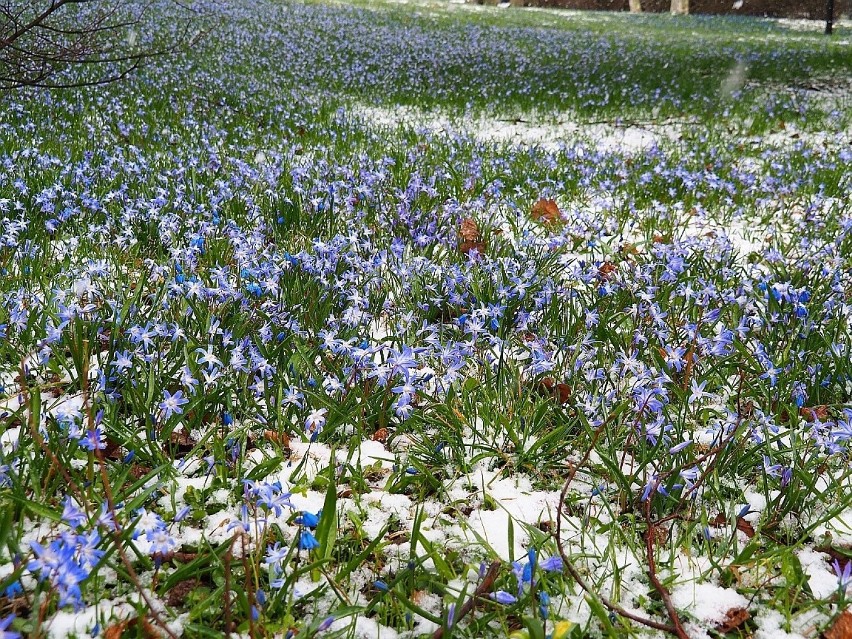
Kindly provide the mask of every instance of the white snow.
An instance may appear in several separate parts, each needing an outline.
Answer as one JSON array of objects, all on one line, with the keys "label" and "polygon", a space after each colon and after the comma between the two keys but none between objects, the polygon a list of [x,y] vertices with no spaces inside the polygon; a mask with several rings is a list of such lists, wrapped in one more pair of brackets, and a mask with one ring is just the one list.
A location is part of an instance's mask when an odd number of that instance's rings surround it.
[{"label": "white snow", "polygon": [[395,630],[381,625],[372,619],[361,616],[353,618],[339,619],[332,623],[329,631],[347,631],[347,636],[357,639],[396,639],[400,636]]},{"label": "white snow", "polygon": [[676,143],[681,133],[681,125],[669,122],[639,125],[611,123],[585,123],[565,113],[554,118],[551,114],[546,120],[527,115],[523,118],[472,117],[446,113],[432,113],[405,106],[385,107],[357,105],[350,110],[350,114],[372,126],[394,128],[402,126],[425,132],[467,136],[481,142],[501,143],[530,146],[535,145],[554,150],[562,145],[571,145],[582,142],[601,152],[635,154],[659,145]]},{"label": "white snow", "polygon": [[702,583],[689,582],[676,586],[671,592],[672,603],[680,610],[687,611],[698,620],[705,623],[715,625],[725,620],[728,611],[740,608],[748,608],[749,602],[744,596],[730,588],[725,588],[709,583]]}]

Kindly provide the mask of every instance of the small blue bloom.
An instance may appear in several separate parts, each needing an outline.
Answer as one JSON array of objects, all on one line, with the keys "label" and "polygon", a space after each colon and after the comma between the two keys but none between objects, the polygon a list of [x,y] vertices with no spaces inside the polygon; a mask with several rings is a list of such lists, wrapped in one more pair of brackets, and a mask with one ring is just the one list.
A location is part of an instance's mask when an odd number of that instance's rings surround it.
[{"label": "small blue bloom", "polygon": [[305,526],[309,528],[316,528],[319,522],[321,511],[319,513],[315,514],[305,511],[304,511],[295,519],[295,523]]},{"label": "small blue bloom", "polygon": [[303,530],[300,535],[299,544],[299,548],[302,550],[311,550],[316,548],[320,546],[319,542],[313,534],[309,531]]},{"label": "small blue bloom", "polygon": [[539,610],[542,618],[546,620],[549,615],[549,607],[551,599],[548,593],[542,590],[539,594]]},{"label": "small blue bloom", "polygon": [[509,593],[501,590],[491,594],[491,598],[501,604],[506,605],[510,605],[515,603],[518,601],[516,597]]},{"label": "small blue bloom", "polygon": [[564,568],[563,562],[560,556],[555,555],[543,560],[539,563],[539,567],[546,572],[562,572]]}]

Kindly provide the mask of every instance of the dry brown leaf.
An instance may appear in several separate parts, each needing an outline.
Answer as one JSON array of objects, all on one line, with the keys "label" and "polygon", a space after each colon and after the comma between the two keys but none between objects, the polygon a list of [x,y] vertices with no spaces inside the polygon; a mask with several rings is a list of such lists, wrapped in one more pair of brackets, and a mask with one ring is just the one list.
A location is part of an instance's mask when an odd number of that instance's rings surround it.
[{"label": "dry brown leaf", "polygon": [[546,223],[556,223],[562,221],[562,214],[558,207],[557,203],[553,200],[541,198],[532,206],[531,213],[532,220],[540,221]]},{"label": "dry brown leaf", "polygon": [[141,464],[133,464],[131,467],[129,472],[130,476],[137,480],[142,478],[148,475],[153,470],[149,467]]},{"label": "dry brown leaf", "polygon": [[669,534],[668,529],[662,525],[652,525],[649,530],[645,532],[645,538],[647,539],[650,534],[651,538],[651,542],[657,545],[663,545],[667,543]]},{"label": "dry brown leaf", "polygon": [[831,547],[832,546],[824,546],[816,548],[817,551],[827,554],[833,561],[837,561],[841,569],[841,570],[845,570],[846,564],[852,562],[852,557],[849,556],[848,549],[844,552],[844,550]]},{"label": "dry brown leaf", "polygon": [[192,578],[179,582],[169,590],[166,600],[169,606],[176,607],[184,604],[190,594],[200,586],[201,582],[197,578]]},{"label": "dry brown leaf", "polygon": [[546,533],[550,533],[551,531],[555,529],[556,524],[551,520],[544,521],[540,521],[537,526],[540,530]]},{"label": "dry brown leaf", "polygon": [[550,395],[560,404],[564,405],[568,403],[571,393],[570,387],[564,383],[557,383],[553,378],[547,377],[541,380],[538,387],[539,391],[542,395]]},{"label": "dry brown leaf", "polygon": [[477,242],[481,240],[481,233],[476,221],[472,218],[466,218],[461,223],[459,229],[459,237],[463,240],[469,242]]},{"label": "dry brown leaf", "polygon": [[185,430],[181,429],[180,431],[175,430],[169,435],[169,443],[177,447],[178,452],[187,453],[191,451],[198,442],[188,434]]},{"label": "dry brown leaf", "polygon": [[727,522],[726,516],[722,513],[718,513],[713,519],[708,522],[710,526],[717,527],[724,526]]},{"label": "dry brown leaf", "polygon": [[481,232],[476,221],[472,218],[467,218],[462,221],[458,232],[461,240],[459,244],[459,251],[464,254],[468,254],[474,250],[480,254],[484,254],[486,250],[486,246],[482,238]]},{"label": "dry brown leaf", "polygon": [[104,632],[104,639],[120,639],[129,625],[131,620],[124,620],[106,628]]},{"label": "dry brown leaf", "polygon": [[741,607],[728,610],[724,620],[717,624],[716,628],[721,634],[726,634],[738,629],[750,618],[750,614],[747,609]]},{"label": "dry brown leaf", "polygon": [[398,531],[388,534],[387,541],[392,544],[397,545],[410,541],[410,535],[407,531],[403,530],[402,531]]},{"label": "dry brown leaf", "polygon": [[610,261],[606,261],[599,267],[598,271],[600,279],[607,281],[611,279],[618,270],[618,265]]},{"label": "dry brown leaf", "polygon": [[[756,533],[752,525],[747,521],[741,517],[738,517],[736,521],[736,528],[745,534],[750,539],[754,537]],[[726,525],[727,521],[726,517],[723,513],[719,513],[712,519],[708,522],[710,526],[719,527]]]},{"label": "dry brown leaf", "polygon": [[462,241],[459,246],[459,250],[461,253],[466,255],[475,250],[475,251],[481,255],[485,253],[486,249],[485,244],[480,241]]},{"label": "dry brown leaf", "polygon": [[147,639],[159,639],[160,636],[156,629],[146,617],[136,617],[131,619],[122,621],[112,625],[105,630],[104,635],[104,639],[121,639],[129,629],[139,626],[139,632],[133,634],[138,634]]},{"label": "dry brown leaf", "polygon": [[387,441],[389,434],[389,430],[383,427],[378,429],[370,438],[374,441],[381,442],[383,443]]},{"label": "dry brown leaf", "polygon": [[124,456],[121,449],[121,444],[112,438],[107,436],[105,448],[103,450],[103,456],[107,459],[115,461],[116,460],[123,459]]},{"label": "dry brown leaf", "polygon": [[199,554],[192,552],[173,551],[168,553],[153,553],[151,556],[162,564],[171,564],[175,562],[178,562],[182,564],[186,564],[198,558]]},{"label": "dry brown leaf", "polygon": [[824,632],[824,639],[852,639],[852,613],[848,610],[844,610],[837,618],[832,626]]},{"label": "dry brown leaf", "polygon": [[747,521],[741,517],[738,517],[736,525],[737,529],[742,532],[750,539],[755,536],[755,531],[752,525]]},{"label": "dry brown leaf", "polygon": [[824,421],[829,415],[828,408],[825,404],[812,407],[803,407],[799,410],[801,415],[807,422],[812,422],[816,420]]},{"label": "dry brown leaf", "polygon": [[290,437],[285,433],[281,433],[271,430],[264,430],[263,437],[268,441],[277,444],[283,448],[289,449],[290,445]]}]

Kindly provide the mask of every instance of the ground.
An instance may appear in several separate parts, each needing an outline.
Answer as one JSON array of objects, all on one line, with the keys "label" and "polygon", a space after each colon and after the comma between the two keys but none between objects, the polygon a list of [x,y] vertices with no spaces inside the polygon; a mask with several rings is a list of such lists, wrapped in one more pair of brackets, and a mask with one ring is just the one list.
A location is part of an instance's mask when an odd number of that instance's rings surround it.
[{"label": "ground", "polygon": [[[0,636],[367,637],[647,637],[676,631],[687,637],[842,637],[852,573],[850,296],[852,292],[852,30],[842,22],[830,39],[805,22],[501,9],[441,3],[350,3],[239,0],[198,5],[198,37],[191,49],[153,60],[120,84],[65,91],[23,90],[0,96],[0,246],[2,418],[0,425]],[[142,37],[169,35],[173,4],[163,1]]]}]

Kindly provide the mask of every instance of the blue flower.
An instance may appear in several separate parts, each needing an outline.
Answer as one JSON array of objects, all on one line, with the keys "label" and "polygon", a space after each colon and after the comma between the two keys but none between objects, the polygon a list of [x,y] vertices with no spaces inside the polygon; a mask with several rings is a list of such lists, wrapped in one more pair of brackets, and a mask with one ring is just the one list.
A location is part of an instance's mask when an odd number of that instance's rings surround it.
[{"label": "blue flower", "polygon": [[319,522],[321,514],[321,511],[315,514],[305,511],[304,511],[295,519],[295,523],[305,526],[312,529],[316,528]]},{"label": "blue flower", "polygon": [[16,617],[13,613],[0,621],[0,639],[21,639],[21,634],[17,632],[8,630],[9,626],[12,624]]},{"label": "blue flower", "polygon": [[300,550],[311,550],[319,547],[320,545],[319,541],[316,538],[310,531],[304,530],[300,533],[299,546]]},{"label": "blue flower", "polygon": [[539,563],[539,567],[546,572],[562,572],[564,568],[563,562],[560,556],[555,555],[543,560]]},{"label": "blue flower", "polygon": [[542,590],[539,594],[539,610],[542,618],[546,620],[548,618],[549,614],[550,597],[548,593]]},{"label": "blue flower", "polygon": [[160,410],[163,412],[163,420],[168,420],[173,414],[182,414],[183,412],[181,407],[189,402],[189,400],[184,398],[183,391],[179,390],[174,393],[174,395],[170,394],[168,390],[164,390],[164,399],[159,405]]},{"label": "blue flower", "polygon": [[515,596],[505,591],[500,590],[490,595],[492,599],[503,605],[510,605],[515,603],[519,600]]},{"label": "blue flower", "polygon": [[62,516],[62,520],[66,522],[71,528],[80,528],[87,522],[88,518],[77,505],[71,496],[67,496],[64,502],[64,506]]}]

